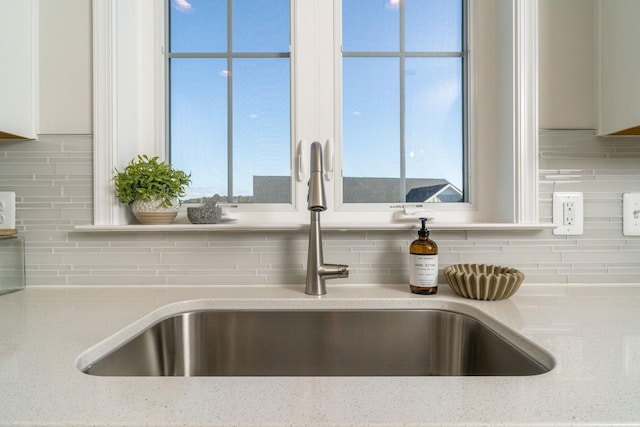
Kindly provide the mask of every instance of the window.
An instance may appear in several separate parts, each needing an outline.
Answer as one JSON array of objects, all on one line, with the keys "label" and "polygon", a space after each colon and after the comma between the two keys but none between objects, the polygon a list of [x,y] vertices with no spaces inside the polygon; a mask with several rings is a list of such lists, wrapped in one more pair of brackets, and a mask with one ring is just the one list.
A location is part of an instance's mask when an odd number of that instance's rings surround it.
[{"label": "window", "polygon": [[[342,91],[335,97],[342,105],[320,105],[321,109],[342,111],[342,129],[330,129],[325,132],[335,134],[341,148],[333,153],[342,165],[342,179],[336,182],[344,203],[462,202],[465,198],[463,184],[467,176],[464,166],[464,49],[463,0],[345,0],[335,3],[340,12],[342,41],[341,75],[330,69],[321,78],[335,78]],[[170,160],[177,166],[192,173],[192,184],[188,191],[188,200],[211,196],[230,203],[291,203],[290,151],[295,150],[290,133],[291,106],[300,103],[290,103],[289,0],[259,2],[243,0],[208,1],[196,0],[167,0],[169,21],[168,29],[169,123]],[[316,26],[337,30],[332,16],[332,22],[318,22]],[[297,8],[310,7],[308,2],[298,2]],[[302,79],[301,73],[294,69],[293,76]],[[313,98],[301,102],[316,103]]]},{"label": "window", "polygon": [[170,161],[178,168],[192,173],[192,183],[186,196],[187,202],[213,196],[223,203],[291,203],[291,144],[290,37],[289,0],[253,1],[249,0],[217,1],[191,0],[168,0],[168,39],[167,66],[169,81],[168,121],[169,125]]},{"label": "window", "polygon": [[399,0],[375,1],[343,0],[342,5],[342,170],[343,174],[342,203],[409,203],[464,202],[467,172],[465,167],[464,106],[466,98],[464,93],[466,58],[465,0]]},{"label": "window", "polygon": [[[243,203],[237,209],[238,227],[250,227],[257,221],[270,224],[305,224],[308,220],[305,203],[308,155],[306,148],[315,139],[325,144],[329,209],[323,219],[325,226],[406,227],[406,220],[415,222],[415,210],[431,209],[436,222],[469,224],[480,222],[532,223],[537,221],[537,168],[536,75],[535,71],[536,1],[527,0],[492,0],[481,8],[469,0],[468,19],[469,49],[465,49],[463,37],[447,47],[419,46],[406,29],[424,26],[413,19],[422,14],[407,13],[397,26],[404,27],[405,47],[392,52],[385,47],[348,45],[350,26],[342,36],[341,11],[338,1],[314,2],[293,0],[290,8],[292,51],[280,47],[263,49],[249,43],[242,52],[224,47],[202,46],[169,53],[171,77],[190,72],[190,63],[233,73],[232,80],[216,71],[212,75],[227,82],[226,90],[212,83],[211,94],[236,89],[233,79],[262,80],[262,88],[274,85],[268,74],[257,76],[251,63],[290,63],[291,126],[283,126],[285,113],[271,119],[283,133],[275,132],[265,139],[290,139],[285,151],[274,151],[275,166],[259,170],[266,152],[241,153],[246,141],[256,136],[251,110],[259,110],[260,105],[242,109],[235,105],[218,106],[219,111],[227,110],[222,118],[209,110],[207,126],[227,136],[224,144],[207,147],[217,159],[209,161],[224,184],[219,190],[236,202],[244,192],[241,182],[245,176],[284,177],[292,189],[285,199],[273,199],[267,203]],[[128,218],[111,194],[110,172],[139,153],[167,155],[164,144],[168,132],[188,139],[189,121],[173,123],[167,131],[165,124],[164,2],[160,0],[94,0],[95,88],[96,225],[128,223]],[[408,166],[414,132],[420,133],[424,122],[413,119],[413,97],[417,90],[412,77],[436,70],[441,78],[452,77],[466,83],[469,109],[465,111],[461,86],[457,91],[451,117],[456,117],[459,158],[447,172],[418,176],[421,169]],[[401,131],[395,132],[393,174],[385,175],[388,169],[360,172],[353,162],[371,152],[349,153],[351,147],[359,147],[356,129],[366,129],[355,119],[366,118],[355,104],[366,104],[367,91],[357,92],[349,81],[356,80],[360,68],[371,62],[393,74],[394,83],[382,87],[397,92],[397,111],[393,111]],[[408,192],[424,186],[411,180],[435,178],[448,180],[462,193],[463,203],[407,203]],[[409,185],[389,198],[352,201],[349,191],[351,178],[392,179]],[[240,22],[230,21],[218,26],[227,44]],[[406,0],[404,7],[448,2]],[[361,1],[344,0],[345,7],[361,8]],[[271,73],[280,82],[287,66]],[[284,98],[266,98],[268,102],[285,105]],[[172,151],[172,162],[187,161]],[[219,157],[233,159],[225,165],[219,163]],[[454,200],[451,192],[439,201]],[[185,78],[187,88],[197,79]],[[446,21],[440,17],[430,19],[439,24]],[[343,35],[346,47],[342,53],[340,47]],[[178,93],[170,93],[173,102],[177,102]],[[197,0],[181,1],[183,7]],[[224,156],[231,146],[233,156]],[[400,4],[389,0],[389,8]],[[264,140],[259,147],[271,147]],[[235,0],[240,5],[253,2]],[[197,149],[191,156],[201,157]],[[469,145],[462,143],[468,134]]]}]

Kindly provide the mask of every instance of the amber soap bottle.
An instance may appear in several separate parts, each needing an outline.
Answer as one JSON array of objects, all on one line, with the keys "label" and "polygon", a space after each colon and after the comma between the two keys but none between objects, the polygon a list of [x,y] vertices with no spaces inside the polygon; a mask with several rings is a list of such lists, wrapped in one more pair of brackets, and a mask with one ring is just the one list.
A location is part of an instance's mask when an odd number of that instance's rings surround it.
[{"label": "amber soap bottle", "polygon": [[420,218],[422,226],[418,233],[419,237],[410,244],[410,260],[409,264],[410,270],[410,289],[413,293],[425,295],[434,294],[437,292],[438,280],[438,248],[435,242],[429,239],[429,232],[426,227],[427,218]]}]

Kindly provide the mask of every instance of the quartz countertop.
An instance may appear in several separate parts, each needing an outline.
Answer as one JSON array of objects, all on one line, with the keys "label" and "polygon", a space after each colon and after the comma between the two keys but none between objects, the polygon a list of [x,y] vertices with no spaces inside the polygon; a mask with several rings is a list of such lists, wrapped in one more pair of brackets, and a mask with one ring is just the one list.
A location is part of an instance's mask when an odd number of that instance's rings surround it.
[{"label": "quartz countertop", "polygon": [[[305,296],[302,286],[122,287],[32,287],[0,297],[0,425],[158,426],[225,425],[510,425],[536,426],[545,425],[640,425],[640,285],[539,285],[525,283],[516,295],[505,301],[475,301],[458,297],[444,284],[435,296],[412,295],[406,286],[383,286],[327,285],[328,294],[320,297]],[[556,364],[553,370],[541,375],[517,377],[107,377],[85,375],[77,367],[117,338],[134,333],[134,326],[175,311],[197,308],[287,308],[291,309],[330,308],[434,308],[451,306],[476,312],[500,322],[552,354]]]}]

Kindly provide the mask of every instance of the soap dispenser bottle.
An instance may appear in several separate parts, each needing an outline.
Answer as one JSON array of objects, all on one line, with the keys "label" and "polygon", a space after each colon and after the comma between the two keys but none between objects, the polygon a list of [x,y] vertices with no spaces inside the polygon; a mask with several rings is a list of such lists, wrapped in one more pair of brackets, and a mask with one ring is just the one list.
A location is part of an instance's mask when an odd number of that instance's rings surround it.
[{"label": "soap dispenser bottle", "polygon": [[427,295],[436,293],[438,284],[438,248],[436,243],[429,239],[429,232],[426,227],[427,218],[420,218],[422,226],[418,233],[419,237],[410,244],[410,289],[412,293]]}]

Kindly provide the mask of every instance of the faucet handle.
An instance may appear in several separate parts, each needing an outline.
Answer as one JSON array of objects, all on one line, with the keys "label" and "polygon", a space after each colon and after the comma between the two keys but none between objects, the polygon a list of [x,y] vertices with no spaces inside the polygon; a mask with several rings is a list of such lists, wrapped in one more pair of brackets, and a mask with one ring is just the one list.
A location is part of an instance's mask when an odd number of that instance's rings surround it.
[{"label": "faucet handle", "polygon": [[347,265],[335,264],[323,264],[319,269],[319,273],[322,278],[326,280],[328,279],[345,278],[349,278],[349,268]]}]

